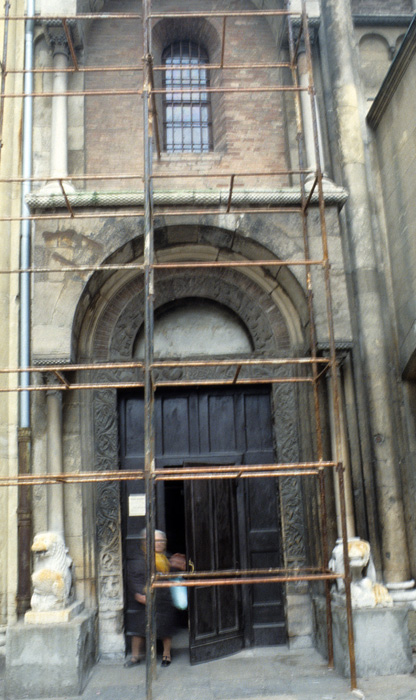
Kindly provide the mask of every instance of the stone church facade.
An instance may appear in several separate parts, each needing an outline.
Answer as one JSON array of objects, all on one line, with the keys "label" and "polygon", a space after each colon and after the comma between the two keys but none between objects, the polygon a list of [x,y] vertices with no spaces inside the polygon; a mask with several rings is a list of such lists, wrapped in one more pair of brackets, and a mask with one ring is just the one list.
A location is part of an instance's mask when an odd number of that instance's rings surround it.
[{"label": "stone church facade", "polygon": [[[33,55],[35,74],[33,107],[30,186],[23,196],[30,215],[31,261],[29,320],[31,383],[28,420],[24,421],[21,395],[14,391],[17,375],[5,375],[0,466],[0,502],[7,524],[0,536],[0,641],[30,605],[28,540],[37,532],[61,532],[73,563],[76,598],[91,615],[90,658],[125,655],[123,563],[128,546],[127,503],[129,494],[118,480],[29,486],[24,500],[16,485],[5,484],[25,467],[31,475],[113,472],[142,457],[137,429],[128,427],[129,401],[141,401],[127,392],[129,382],[142,380],[141,369],[128,366],[143,359],[144,291],[143,147],[142,74],[143,32],[137,0],[37,0],[35,10],[41,18],[33,23]],[[346,469],[348,534],[369,541],[378,581],[406,586],[416,574],[415,497],[415,276],[413,175],[415,166],[414,0],[307,0],[309,17],[331,274],[334,334],[337,355],[343,462]],[[303,259],[303,234],[295,208],[300,200],[297,167],[295,102],[280,92],[241,93],[215,92],[200,106],[202,117],[190,146],[183,117],[169,126],[169,106],[163,94],[161,72],[154,71],[161,157],[154,158],[155,234],[155,260],[166,265],[155,274],[155,357],[211,360],[206,366],[162,367],[155,376],[166,383],[203,381],[213,386],[231,378],[229,367],[214,363],[234,355],[241,359],[303,357],[310,351],[308,281],[301,265],[283,263]],[[153,64],[160,67],[180,50],[208,63],[271,64],[260,72],[248,68],[239,77],[239,87],[263,86],[285,81],[284,70],[272,66],[287,59],[288,47],[279,18],[268,15],[227,20],[227,41],[223,50],[221,17],[198,15],[199,4],[188,1],[184,10],[198,14],[182,21],[157,17],[152,24]],[[293,476],[281,480],[274,508],[282,564],[304,568],[320,557],[314,530],[319,501],[313,487]],[[316,441],[309,390],[288,383],[270,384],[270,447],[277,462],[307,462],[313,458]],[[315,643],[313,599],[320,591],[303,582],[284,586],[284,635],[293,647]],[[3,275],[1,300],[8,340],[3,340],[2,367],[15,367],[23,335],[18,330],[19,290],[16,275]],[[4,100],[2,178],[19,178],[20,168],[22,103]],[[329,352],[323,279],[313,272],[313,306],[320,357]],[[283,10],[283,3],[271,0],[211,0],[208,11]],[[330,459],[334,412],[329,379],[321,390],[321,419],[325,428],[324,453]],[[171,449],[167,431],[155,452],[164,465],[190,460],[192,438]],[[2,268],[17,269],[21,222],[10,220],[6,245],[0,254]],[[24,69],[24,25],[10,21],[8,61]],[[21,182],[4,184],[0,194],[4,216],[17,219]],[[257,267],[169,268],[169,262],[270,261]],[[331,478],[327,482],[330,550],[339,535],[339,512]],[[308,216],[311,256],[320,256],[320,215],[315,199]],[[302,101],[306,167],[315,170],[311,115]],[[211,70],[210,86],[233,88],[236,84],[226,71]],[[174,424],[183,393],[169,414],[169,391],[162,400],[161,420]],[[11,75],[5,92],[26,92],[21,74]],[[227,213],[230,172],[257,174],[236,176],[232,211]],[[177,11],[177,3],[154,0],[155,12]],[[306,79],[306,57],[301,49],[297,67],[299,83]],[[409,610],[409,635],[416,641],[415,611]],[[215,399],[186,395],[190,427],[192,402]],[[172,205],[188,210],[173,217],[162,213]],[[62,377],[79,389],[62,391]],[[11,11],[17,16],[28,10],[19,2]],[[93,72],[96,67],[125,67],[117,71]],[[217,389],[216,400],[226,402],[229,395]],[[233,398],[248,406],[254,395]],[[68,16],[65,32],[55,17]],[[302,3],[292,0],[290,9],[298,11]],[[253,439],[259,454],[268,452]],[[244,367],[239,380],[251,375]]]}]

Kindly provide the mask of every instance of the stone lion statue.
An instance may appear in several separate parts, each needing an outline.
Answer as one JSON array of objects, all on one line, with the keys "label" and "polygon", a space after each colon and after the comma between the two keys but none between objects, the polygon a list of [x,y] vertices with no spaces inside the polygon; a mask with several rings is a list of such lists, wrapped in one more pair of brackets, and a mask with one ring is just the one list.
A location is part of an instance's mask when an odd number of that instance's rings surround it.
[{"label": "stone lion statue", "polygon": [[63,610],[71,601],[72,587],[72,560],[69,555],[62,536],[55,532],[48,531],[36,534],[31,548],[35,555],[35,564],[32,576],[33,591],[31,601],[31,608],[35,611]]},{"label": "stone lion statue", "polygon": [[[352,606],[356,608],[373,607],[391,607],[393,602],[386,587],[381,584],[376,582],[376,573],[371,554],[370,544],[366,541],[359,538],[351,538],[348,542],[348,553],[350,562],[351,578],[351,598]],[[344,574],[344,564],[342,540],[338,540],[336,545],[332,553],[332,557],[329,563],[329,568],[336,573]],[[336,586],[339,594],[343,594],[345,590],[343,579],[337,579]]]}]

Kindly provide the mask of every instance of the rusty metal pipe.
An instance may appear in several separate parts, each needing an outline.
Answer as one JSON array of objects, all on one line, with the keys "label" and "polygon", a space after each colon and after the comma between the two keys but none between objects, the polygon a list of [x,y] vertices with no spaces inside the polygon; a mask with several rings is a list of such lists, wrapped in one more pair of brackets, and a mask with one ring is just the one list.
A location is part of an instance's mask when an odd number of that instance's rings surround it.
[{"label": "rusty metal pipe", "polygon": [[[316,476],[320,470],[337,467],[334,462],[298,462],[289,463],[254,465],[246,465],[202,466],[195,468],[188,468],[180,467],[168,469],[155,469],[152,476],[155,481],[169,480],[175,478],[182,479],[203,478],[226,478],[228,473],[233,478],[241,478],[248,474],[254,477],[262,477],[265,472],[274,477],[303,475],[308,474]],[[16,476],[0,476],[0,486],[7,486],[23,484],[30,485],[37,485],[53,483],[86,483],[141,480],[145,478],[143,469],[135,470],[98,471],[52,474],[24,474]]]},{"label": "rusty metal pipe", "polygon": [[[259,583],[283,583],[303,581],[323,581],[329,578],[339,578],[335,575],[331,575],[327,573],[321,574],[302,574],[301,576],[291,575],[273,576],[251,577],[242,577],[238,579],[223,578],[223,579],[208,578],[197,581],[184,580],[182,585],[189,587],[194,587],[222,585],[239,585]],[[176,584],[169,582],[158,582],[154,581],[152,585],[153,588],[169,588]]]},{"label": "rusty metal pipe", "polygon": [[31,466],[31,429],[26,427],[18,428],[18,464],[19,478],[18,505],[17,516],[18,560],[18,579],[17,584],[16,607],[17,616],[21,618],[30,607],[31,587],[31,551],[32,529],[32,493],[29,485],[23,481],[30,474]]}]

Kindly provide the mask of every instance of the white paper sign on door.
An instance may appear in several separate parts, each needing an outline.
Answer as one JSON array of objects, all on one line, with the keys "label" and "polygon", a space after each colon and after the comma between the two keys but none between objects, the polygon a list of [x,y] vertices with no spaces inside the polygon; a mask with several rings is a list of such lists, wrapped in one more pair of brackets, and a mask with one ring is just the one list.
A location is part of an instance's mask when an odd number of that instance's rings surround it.
[{"label": "white paper sign on door", "polygon": [[129,494],[128,505],[129,517],[140,516],[144,516],[146,513],[146,499],[144,494]]}]

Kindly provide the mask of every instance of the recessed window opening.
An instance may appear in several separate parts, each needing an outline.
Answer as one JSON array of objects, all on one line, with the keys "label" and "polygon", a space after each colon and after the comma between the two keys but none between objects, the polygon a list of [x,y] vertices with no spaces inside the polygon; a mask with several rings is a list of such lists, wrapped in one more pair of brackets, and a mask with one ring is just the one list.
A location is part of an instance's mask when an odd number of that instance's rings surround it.
[{"label": "recessed window opening", "polygon": [[[188,152],[199,153],[208,152],[213,149],[212,134],[212,122],[210,94],[202,90],[209,87],[209,71],[203,66],[209,63],[207,52],[197,43],[186,40],[174,42],[166,48],[162,55],[162,64],[173,68],[164,72],[163,84],[168,91],[164,97],[164,143],[166,152]],[[174,88],[186,92],[174,92]]]}]

